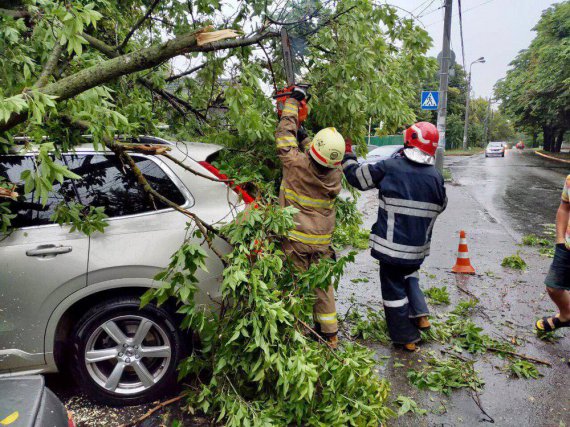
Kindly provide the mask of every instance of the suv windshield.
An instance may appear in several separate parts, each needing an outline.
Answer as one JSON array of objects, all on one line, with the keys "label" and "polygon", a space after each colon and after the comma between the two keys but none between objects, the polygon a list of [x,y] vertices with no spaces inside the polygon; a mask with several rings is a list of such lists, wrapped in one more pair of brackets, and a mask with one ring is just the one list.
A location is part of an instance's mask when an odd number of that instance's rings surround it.
[{"label": "suv windshield", "polygon": [[488,145],[488,147],[499,148],[503,146],[503,143],[501,142],[490,142]]}]

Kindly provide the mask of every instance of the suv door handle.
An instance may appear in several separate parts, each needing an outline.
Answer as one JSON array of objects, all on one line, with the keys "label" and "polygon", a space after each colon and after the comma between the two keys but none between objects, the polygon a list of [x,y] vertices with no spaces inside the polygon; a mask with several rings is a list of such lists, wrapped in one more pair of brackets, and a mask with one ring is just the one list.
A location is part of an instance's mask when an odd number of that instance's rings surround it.
[{"label": "suv door handle", "polygon": [[51,244],[47,245],[41,245],[34,249],[27,250],[26,253],[27,256],[39,257],[43,256],[56,255],[68,253],[72,251],[72,246],[58,246]]}]

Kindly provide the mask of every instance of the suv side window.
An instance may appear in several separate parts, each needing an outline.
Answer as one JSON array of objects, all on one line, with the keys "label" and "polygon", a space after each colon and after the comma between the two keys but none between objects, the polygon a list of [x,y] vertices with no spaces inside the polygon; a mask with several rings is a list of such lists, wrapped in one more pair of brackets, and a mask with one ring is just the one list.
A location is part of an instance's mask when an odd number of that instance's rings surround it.
[{"label": "suv side window", "polygon": [[24,195],[24,191],[23,184],[20,180],[20,176],[23,171],[33,169],[34,165],[33,156],[2,156],[0,159],[0,176],[4,177],[10,182],[18,184],[17,191],[21,196],[16,200],[9,200],[9,209],[17,216],[11,221],[13,228],[18,228],[36,225],[51,224],[50,218],[59,203],[75,201],[73,193],[64,190],[62,187],[66,187],[66,182],[62,185],[56,181],[53,185],[53,189],[49,194],[47,202],[44,207],[40,202],[33,199],[34,192]]},{"label": "suv side window", "polygon": [[[17,201],[9,201],[11,212],[18,214],[12,221],[12,226],[17,228],[50,224],[50,218],[56,206],[62,202],[78,202],[84,205],[104,206],[106,214],[110,217],[129,215],[167,208],[165,204],[157,200],[151,201],[132,173],[122,173],[122,166],[115,155],[91,154],[63,155],[61,162],[75,173],[82,176],[82,180],[73,180],[65,179],[62,185],[56,182],[45,206],[38,202],[33,202],[33,194],[23,195],[23,185],[20,181],[21,172],[34,167],[32,156],[0,156],[0,175],[11,182],[20,184],[18,190],[21,195]],[[153,188],[170,200],[183,206],[187,202],[179,189],[159,166],[154,161],[137,155],[133,155],[134,160]]]},{"label": "suv side window", "polygon": [[[91,155],[64,155],[64,161],[71,170],[83,177],[81,181],[69,181],[75,186],[77,198],[82,205],[105,206],[105,212],[109,217],[113,217],[129,215],[167,208],[165,204],[157,200],[152,201],[137,181],[135,176],[129,171],[125,174],[121,165],[115,155],[108,155],[95,154]],[[158,192],[172,201],[180,205],[185,204],[185,199],[178,188],[158,165],[150,159],[133,155],[133,158],[151,186]]]}]

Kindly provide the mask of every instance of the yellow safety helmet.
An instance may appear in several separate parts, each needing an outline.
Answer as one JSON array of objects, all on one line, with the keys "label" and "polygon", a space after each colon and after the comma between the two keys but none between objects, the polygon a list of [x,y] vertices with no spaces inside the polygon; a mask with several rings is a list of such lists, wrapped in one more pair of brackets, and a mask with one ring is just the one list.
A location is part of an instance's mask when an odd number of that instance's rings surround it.
[{"label": "yellow safety helmet", "polygon": [[316,134],[311,143],[309,151],[310,154],[315,161],[323,166],[331,168],[335,168],[340,165],[345,153],[345,141],[341,134],[334,127],[329,127],[321,130]]}]

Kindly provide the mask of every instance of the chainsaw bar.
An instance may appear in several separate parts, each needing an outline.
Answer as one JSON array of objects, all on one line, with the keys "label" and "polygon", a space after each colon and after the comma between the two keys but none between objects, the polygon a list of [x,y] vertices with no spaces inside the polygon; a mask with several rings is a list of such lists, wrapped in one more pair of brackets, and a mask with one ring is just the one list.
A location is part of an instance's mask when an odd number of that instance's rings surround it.
[{"label": "chainsaw bar", "polygon": [[281,31],[281,39],[282,51],[284,62],[284,69],[288,87],[289,86],[295,86],[295,76],[292,51],[291,45],[288,33],[286,28],[282,26]]}]

